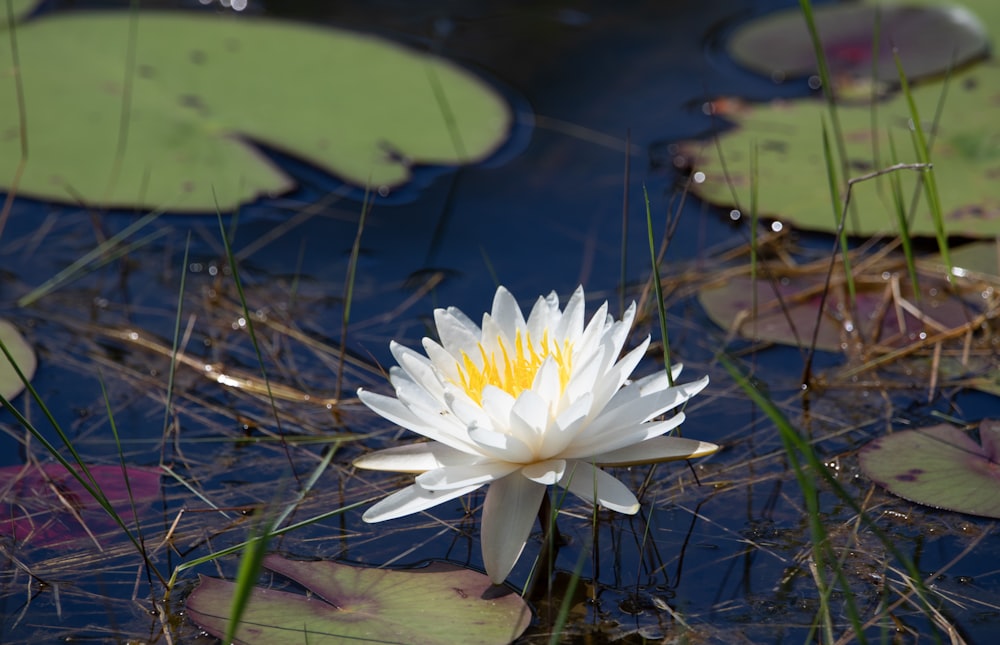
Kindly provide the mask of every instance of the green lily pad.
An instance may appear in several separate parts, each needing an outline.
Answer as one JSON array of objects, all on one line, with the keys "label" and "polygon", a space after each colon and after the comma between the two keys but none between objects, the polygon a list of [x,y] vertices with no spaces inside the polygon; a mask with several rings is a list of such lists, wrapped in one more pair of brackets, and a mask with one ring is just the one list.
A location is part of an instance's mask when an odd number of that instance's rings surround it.
[{"label": "green lily pad", "polygon": [[[822,5],[814,8],[813,13],[828,66],[835,83],[862,81],[898,85],[898,74],[893,54],[897,52],[909,80],[941,74],[970,61],[985,57],[989,50],[989,40],[986,28],[970,11],[960,6],[914,6],[883,3],[879,6],[859,4]],[[814,48],[800,8],[796,8],[767,15],[744,25],[734,33],[728,44],[728,51],[737,62],[750,69],[779,80],[788,77],[800,77],[817,73]],[[879,25],[879,46],[874,79],[872,60],[875,24]]]},{"label": "green lily pad", "polygon": [[[1000,282],[1000,243],[996,240],[971,243],[949,249],[949,257],[953,274],[961,278],[965,278],[996,283]],[[948,271],[948,265],[939,254],[935,255],[921,262],[942,275]]]},{"label": "green lily pad", "polygon": [[870,442],[859,453],[861,468],[870,479],[896,495],[923,505],[977,515],[1000,518],[1000,421],[983,420],[979,429],[981,444],[959,429],[946,424],[894,433]]},{"label": "green lily pad", "polygon": [[[977,17],[979,24],[983,25],[990,34],[992,40],[996,41],[1000,34],[1000,4],[992,0],[961,0],[957,2],[951,2],[947,4],[963,7],[971,12]],[[905,4],[909,6],[939,6],[943,4],[941,0],[906,0]],[[867,0],[865,4],[886,6],[888,3],[884,0]]]},{"label": "green lily pad", "polygon": [[[751,185],[756,185],[759,213],[811,229],[834,232],[837,223],[830,202],[822,139],[822,124],[829,121],[826,104],[816,98],[748,106],[730,115],[736,127],[719,135],[717,141],[685,142],[679,148],[696,173],[691,188],[700,198],[715,204],[744,209],[750,205]],[[1000,65],[986,62],[950,79],[931,153],[947,234],[992,237],[1000,233],[1000,120],[996,119],[996,97],[1000,95]],[[889,166],[890,134],[901,163],[917,163],[912,141],[908,107],[904,97],[899,96],[873,107],[869,105],[840,105],[838,112],[843,129],[851,176],[857,177]],[[897,234],[896,216],[888,177],[856,183],[852,192],[853,216],[849,216],[847,232],[858,235]],[[928,133],[943,90],[942,84],[926,84],[912,90]],[[922,192],[910,228],[911,235],[934,235],[934,224]],[[917,186],[918,172],[907,170],[897,172],[907,209]],[[757,174],[751,174],[750,157],[753,148],[758,152]],[[873,115],[877,123],[877,132],[872,131]]]},{"label": "green lily pad", "polygon": [[[294,187],[294,181],[261,152],[257,144],[293,155],[355,185],[389,189],[408,182],[416,164],[447,165],[480,161],[496,150],[509,134],[513,116],[506,102],[484,82],[454,64],[369,35],[269,20],[201,13],[137,12],[134,66],[127,60],[130,12],[56,13],[18,25],[16,32],[25,100],[29,155],[17,194],[58,201],[81,201],[103,207],[164,208],[173,211],[227,211],[258,197],[282,193]],[[0,182],[11,182],[21,158],[20,120],[13,78],[0,71]],[[0,33],[0,70],[13,70],[8,32]],[[119,129],[127,124],[127,146],[119,159]],[[128,114],[123,116],[123,97],[131,90]]]},{"label": "green lily pad", "polygon": [[[502,587],[494,587],[486,576],[467,569],[441,564],[422,569],[407,571],[353,567],[329,561],[295,561],[271,554],[264,559],[264,567],[300,584],[310,592],[310,596],[258,587],[253,590],[235,639],[236,643],[280,645],[286,644],[359,642],[406,643],[411,645],[482,644],[506,644],[520,636],[530,623],[530,611],[520,596]],[[202,576],[200,583],[186,601],[188,616],[203,629],[218,637],[224,636],[233,594],[234,583]]]},{"label": "green lily pad", "polygon": [[[845,283],[831,285],[823,310],[823,316],[819,316],[825,279],[823,275],[779,276],[773,280],[736,276],[719,285],[708,286],[699,291],[699,300],[709,316],[718,325],[752,340],[804,347],[811,346],[814,328],[819,325],[815,346],[822,350],[838,352],[851,346],[854,335],[868,343],[878,343],[880,347],[900,348],[922,339],[928,328],[914,312],[933,321],[939,331],[962,326],[970,320],[979,291],[972,289],[967,298],[951,295],[943,278],[920,277],[921,298],[917,300],[907,278],[899,279],[899,293],[906,306],[897,308],[888,277],[858,277],[855,282],[856,292],[853,310],[848,305],[850,300]],[[756,293],[756,316],[753,306]]]},{"label": "green lily pad", "polygon": [[7,7],[9,2],[11,7],[13,17],[15,22],[22,19],[33,11],[40,4],[42,0],[4,0],[0,5],[0,29],[5,28],[9,24],[8,19]]},{"label": "green lily pad", "polygon": [[[0,318],[0,339],[25,377],[30,380],[34,375],[37,365],[37,361],[33,350],[24,338],[12,324]],[[18,395],[24,388],[24,383],[6,357],[0,352],[0,395],[9,400]]]}]

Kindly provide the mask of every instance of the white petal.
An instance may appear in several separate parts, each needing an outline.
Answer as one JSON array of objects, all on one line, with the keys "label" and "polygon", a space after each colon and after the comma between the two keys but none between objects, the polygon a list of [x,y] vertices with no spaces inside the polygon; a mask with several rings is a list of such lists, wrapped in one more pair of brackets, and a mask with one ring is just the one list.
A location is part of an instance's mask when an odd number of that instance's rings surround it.
[{"label": "white petal", "polygon": [[559,340],[564,339],[568,339],[574,341],[578,339],[583,332],[583,328],[585,305],[584,292],[581,285],[572,294],[563,311],[559,323],[554,330],[554,338]]},{"label": "white petal", "polygon": [[617,428],[630,427],[659,415],[668,410],[678,406],[702,390],[708,383],[707,376],[695,382],[669,387],[665,372],[630,384],[618,392],[607,406],[585,431],[589,434],[611,431]]},{"label": "white petal", "polygon": [[518,464],[532,461],[536,457],[534,448],[515,436],[488,428],[474,427],[469,430],[469,438],[475,442],[482,453],[492,459]]},{"label": "white petal", "polygon": [[428,490],[448,490],[473,486],[479,486],[504,476],[518,469],[519,465],[502,462],[490,461],[485,463],[473,464],[466,464],[435,469],[417,476],[414,483],[419,486]]},{"label": "white petal", "polygon": [[417,416],[399,400],[372,392],[359,389],[358,397],[365,405],[384,418],[402,427],[466,453],[473,454],[478,454],[474,444],[459,432],[455,426],[444,421],[426,419]]},{"label": "white petal", "polygon": [[545,485],[555,484],[563,475],[565,471],[567,462],[561,458],[525,465],[521,470],[523,476],[532,481]]},{"label": "white petal", "polygon": [[440,371],[445,378],[456,383],[460,381],[458,369],[459,361],[445,350],[442,346],[433,340],[428,338],[423,338],[422,344],[428,357],[436,369]]},{"label": "white petal", "polygon": [[639,508],[639,502],[623,483],[600,469],[582,461],[576,461],[571,464],[559,484],[591,504],[596,500],[603,507],[627,514],[635,514]]},{"label": "white petal", "polygon": [[434,397],[422,384],[415,381],[400,367],[395,366],[390,369],[390,381],[394,388],[398,399],[418,416],[422,416],[422,413],[431,414],[438,414],[446,409],[443,398]]},{"label": "white petal", "polygon": [[434,314],[435,324],[441,344],[456,361],[461,361],[463,352],[480,365],[482,360],[478,348],[481,337],[481,330],[459,310],[455,308],[446,309],[435,309]]},{"label": "white petal", "polygon": [[510,422],[510,416],[511,410],[516,400],[513,396],[497,387],[491,385],[487,385],[483,388],[482,395],[482,408],[491,421],[493,427],[501,429],[506,428]]},{"label": "white petal", "polygon": [[490,314],[484,314],[482,325],[482,337],[481,344],[487,356],[491,356],[495,359],[502,357],[505,349],[509,354],[513,345],[513,335],[509,335]]},{"label": "white petal", "polygon": [[356,467],[374,470],[417,473],[421,473],[445,466],[451,466],[468,462],[476,457],[437,442],[420,442],[392,447],[370,453],[359,458],[353,462]]},{"label": "white petal", "polygon": [[598,345],[607,325],[608,316],[607,312],[609,304],[605,301],[593,316],[580,336],[574,343],[575,348],[585,349]]},{"label": "white petal", "polygon": [[534,482],[515,472],[491,484],[486,496],[482,518],[481,539],[484,564],[488,575],[495,584],[502,583],[518,559],[529,536],[542,499],[547,487]]},{"label": "white petal", "polygon": [[535,375],[531,388],[541,399],[547,402],[547,409],[554,405],[559,401],[562,388],[559,371],[559,366],[554,357],[551,355],[545,358]]},{"label": "white petal", "polygon": [[540,297],[535,303],[526,322],[526,327],[528,332],[533,339],[540,340],[543,336],[545,330],[555,323],[559,315],[559,303],[557,294],[554,291],[544,298]]},{"label": "white petal", "polygon": [[573,371],[564,391],[564,398],[570,401],[575,401],[585,394],[591,395],[596,386],[604,364],[604,347],[598,346],[596,351],[592,353],[578,364],[576,355],[574,355]]},{"label": "white petal", "polygon": [[505,287],[501,286],[497,288],[492,307],[492,317],[511,341],[515,337],[517,330],[525,330],[525,320],[520,308],[511,293]]},{"label": "white petal", "polygon": [[525,390],[519,394],[511,410],[511,421],[510,428],[513,433],[528,444],[534,446],[538,446],[541,437],[547,428],[549,420],[549,410],[548,403],[532,390]]},{"label": "white petal", "polygon": [[676,460],[703,457],[716,452],[720,447],[715,444],[679,437],[664,437],[660,436],[629,446],[601,454],[595,455],[591,458],[595,463],[604,466],[618,466],[648,464]]},{"label": "white petal", "polygon": [[425,356],[392,340],[390,344],[390,350],[400,366],[413,382],[418,383],[431,397],[441,400],[443,396],[439,374],[429,359]]},{"label": "white petal", "polygon": [[[650,342],[648,335],[643,342],[632,350],[613,366],[595,383],[594,392],[594,410],[599,410],[605,408],[626,381],[632,372],[644,356]],[[618,343],[611,341],[606,341],[605,350],[605,359],[613,360],[621,350],[615,348]]]},{"label": "white petal", "polygon": [[457,421],[465,428],[473,426],[487,426],[491,424],[489,418],[479,403],[471,399],[462,387],[449,383],[443,385],[445,402]]},{"label": "white petal", "polygon": [[409,486],[387,497],[371,507],[363,514],[363,520],[372,523],[393,519],[419,512],[453,499],[480,488],[482,484],[477,484],[468,487],[443,491],[429,491],[414,485]]},{"label": "white petal", "polygon": [[586,430],[580,432],[578,437],[563,451],[562,456],[568,458],[579,458],[594,461],[593,456],[603,454],[646,441],[652,438],[665,434],[680,425],[684,420],[684,413],[679,413],[669,419],[658,422],[649,422],[625,427],[617,428],[598,434],[585,436]]},{"label": "white petal", "polygon": [[542,436],[538,452],[538,458],[546,458],[560,456],[571,444],[581,426],[586,420],[590,410],[592,396],[587,392],[574,402],[559,415]]}]

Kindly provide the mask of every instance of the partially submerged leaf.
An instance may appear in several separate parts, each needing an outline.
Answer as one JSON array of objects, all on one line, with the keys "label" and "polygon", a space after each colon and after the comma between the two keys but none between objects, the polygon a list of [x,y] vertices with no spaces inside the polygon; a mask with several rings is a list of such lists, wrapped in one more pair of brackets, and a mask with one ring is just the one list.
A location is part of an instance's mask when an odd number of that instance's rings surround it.
[{"label": "partially submerged leaf", "polygon": [[[730,116],[736,127],[718,135],[717,140],[681,143],[678,151],[695,172],[690,188],[704,200],[730,208],[747,209],[751,202],[751,189],[756,191],[759,215],[786,220],[806,229],[836,231],[838,222],[830,206],[827,170],[823,153],[822,127],[828,120],[826,103],[815,98],[747,106]],[[945,230],[950,235],[995,237],[1000,231],[1000,120],[995,118],[995,102],[1000,93],[1000,65],[991,61],[950,77],[930,155],[939,190]],[[837,110],[844,134],[850,177],[860,177],[891,166],[890,138],[897,151],[899,163],[918,163],[913,147],[909,108],[901,95],[874,107],[870,105],[841,105]],[[898,234],[889,178],[883,176],[854,184],[846,230],[854,235]],[[917,183],[922,171],[897,170],[906,210],[917,195],[915,212],[909,226],[910,235],[934,235],[935,229],[931,213]],[[941,84],[925,84],[911,90],[929,132],[945,89]],[[755,172],[751,172],[750,156],[753,149],[759,154]]]},{"label": "partially submerged leaf", "polygon": [[722,328],[733,331],[752,340],[804,347],[810,347],[815,327],[819,326],[814,347],[828,351],[841,351],[853,345],[855,340],[888,348],[898,348],[923,339],[929,333],[951,329],[967,324],[978,312],[972,304],[979,292],[974,290],[968,299],[952,295],[943,279],[925,276],[920,279],[921,297],[916,299],[908,280],[892,276],[856,279],[856,292],[853,304],[842,278],[830,285],[821,316],[820,308],[825,290],[825,273],[752,279],[748,276],[736,276],[721,284],[705,287],[699,293],[699,300],[711,319]]},{"label": "partially submerged leaf", "polygon": [[[37,361],[33,349],[15,327],[7,321],[0,319],[0,340],[7,349],[25,378],[29,380],[33,377],[37,366]],[[24,383],[4,354],[0,353],[0,395],[9,400],[18,395],[24,388]]]},{"label": "partially submerged leaf", "polygon": [[[386,190],[408,182],[415,164],[448,165],[475,162],[493,153],[507,137],[513,119],[507,102],[482,81],[456,65],[370,35],[253,18],[177,12],[65,12],[41,17],[17,26],[17,41],[27,118],[28,162],[18,188],[19,194],[52,200],[179,211],[228,211],[256,197],[279,194],[293,188],[295,182],[259,150],[257,143],[293,155],[360,187],[371,186]],[[0,86],[0,182],[10,182],[21,160],[20,121],[15,83],[8,78]],[[0,32],[0,70],[14,71],[8,34]],[[135,20],[135,59],[129,59],[130,20]]]},{"label": "partially submerged leaf", "polygon": [[[486,576],[470,570],[444,565],[409,571],[353,567],[329,561],[295,561],[272,555],[264,559],[264,567],[298,582],[310,592],[309,596],[259,587],[254,589],[236,634],[236,643],[280,645],[286,644],[359,642],[404,643],[408,645],[501,644],[512,642],[528,627],[531,615],[524,601],[517,595],[502,587],[494,587]],[[202,576],[200,583],[186,601],[188,616],[203,629],[218,637],[224,635],[233,593],[234,583]]]},{"label": "partially submerged leaf", "polygon": [[[896,53],[909,80],[945,73],[972,60],[985,57],[989,51],[989,40],[986,28],[969,10],[957,5],[920,7],[884,3],[880,5],[849,4],[815,6],[813,13],[827,63],[835,83],[866,81],[896,85],[899,79],[894,57]],[[813,44],[800,8],[795,8],[769,14],[747,23],[735,31],[728,44],[728,51],[739,64],[778,80],[817,73]],[[877,44],[878,50],[873,80],[873,48]],[[879,41],[875,40],[876,24],[879,29]]]},{"label": "partially submerged leaf", "polygon": [[[60,463],[46,463],[38,467],[31,465],[0,467],[0,534],[41,547],[49,547],[96,535],[118,526],[88,491]],[[128,524],[133,521],[132,502],[141,508],[160,494],[160,473],[158,469],[128,467],[125,475],[120,465],[91,465],[88,469],[98,487],[105,495],[118,515]],[[131,489],[132,501],[125,480],[126,475]]]},{"label": "partially submerged leaf", "polygon": [[981,445],[966,433],[948,424],[898,432],[876,439],[862,448],[859,455],[861,468],[871,480],[899,496],[923,505],[1000,519],[1000,421],[983,420],[979,429]]}]

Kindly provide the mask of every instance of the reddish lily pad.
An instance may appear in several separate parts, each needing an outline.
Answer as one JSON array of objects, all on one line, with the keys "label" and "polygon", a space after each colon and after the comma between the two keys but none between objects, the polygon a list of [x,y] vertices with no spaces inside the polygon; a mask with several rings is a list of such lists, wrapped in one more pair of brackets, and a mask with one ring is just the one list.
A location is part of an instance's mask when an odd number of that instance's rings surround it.
[{"label": "reddish lily pad", "polygon": [[[37,360],[33,350],[26,340],[12,324],[0,318],[0,339],[11,355],[24,377],[29,380],[33,377],[37,366]],[[18,395],[24,388],[24,383],[17,372],[4,355],[0,352],[0,395],[9,400]]]},{"label": "reddish lily pad", "polygon": [[[48,463],[40,465],[11,466],[0,468],[0,534],[41,547],[50,547],[81,539],[87,539],[118,527],[108,514],[65,467],[57,463]],[[105,495],[118,515],[128,523],[132,520],[132,501],[140,508],[153,500],[160,494],[160,473],[157,469],[127,467],[127,475],[132,497],[131,502],[121,465],[95,465],[87,467],[98,487]]]},{"label": "reddish lily pad", "polygon": [[[971,294],[968,300],[951,294],[942,279],[928,277],[920,278],[921,298],[917,301],[907,278],[898,279],[899,299],[893,297],[892,276],[856,279],[855,305],[852,309],[846,283],[833,284],[829,289],[822,317],[819,313],[826,276],[816,274],[769,279],[740,276],[727,280],[724,284],[703,288],[699,293],[699,300],[711,319],[720,326],[752,340],[807,347],[811,344],[814,327],[819,326],[815,347],[819,349],[836,352],[847,348],[852,338],[890,348],[898,348],[923,339],[929,330],[945,331],[966,324],[976,312],[973,304],[978,292]],[[752,300],[756,292],[756,311]]]},{"label": "reddish lily pad", "polygon": [[960,429],[947,424],[899,432],[879,438],[865,446],[859,454],[861,468],[870,479],[896,495],[923,505],[987,517],[1000,518],[1000,422],[984,419],[979,428],[981,445]]},{"label": "reddish lily pad", "polygon": [[[257,587],[253,590],[235,638],[235,643],[281,645],[287,644],[359,642],[404,643],[415,645],[476,644],[506,644],[520,636],[530,623],[531,614],[523,600],[506,588],[493,586],[486,575],[449,565],[439,565],[408,571],[353,567],[329,561],[297,561],[270,554],[264,560],[264,567],[304,586],[310,595]],[[186,601],[188,616],[203,629],[219,638],[224,637],[234,591],[234,583],[204,576]]]},{"label": "reddish lily pad", "polygon": [[[967,62],[985,57],[990,50],[987,29],[969,10],[957,5],[933,6],[839,4],[814,7],[813,13],[831,75],[840,82],[872,81],[874,33],[875,25],[879,25],[878,59],[875,63],[875,82],[898,84],[898,73],[893,55],[897,51],[908,80],[944,73]],[[800,9],[796,8],[767,15],[746,24],[735,32],[728,45],[729,52],[737,62],[752,70],[779,80],[788,77],[800,77],[817,73],[814,47]]]}]

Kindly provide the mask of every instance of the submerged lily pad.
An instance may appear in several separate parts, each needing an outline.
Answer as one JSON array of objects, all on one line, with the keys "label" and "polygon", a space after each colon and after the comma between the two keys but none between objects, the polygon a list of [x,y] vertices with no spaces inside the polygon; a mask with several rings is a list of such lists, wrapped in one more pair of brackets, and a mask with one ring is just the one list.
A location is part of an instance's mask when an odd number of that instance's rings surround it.
[{"label": "submerged lily pad", "polygon": [[[521,597],[502,587],[494,587],[486,576],[467,569],[443,565],[408,571],[353,567],[329,561],[293,561],[271,554],[264,559],[264,567],[298,583],[310,591],[308,595],[258,587],[253,590],[235,638],[236,643],[281,645],[285,644],[351,642],[404,643],[412,645],[479,644],[506,644],[520,636],[530,623],[531,614]],[[219,638],[224,636],[234,590],[234,583],[204,576],[186,601],[188,616],[203,629]]]},{"label": "submerged lily pad", "polygon": [[[986,28],[970,11],[960,6],[910,6],[884,3],[880,5],[848,4],[816,6],[813,13],[830,72],[836,82],[874,81],[878,83],[898,84],[898,74],[893,54],[897,51],[908,80],[944,73],[972,60],[986,57],[989,50],[989,40]],[[817,72],[814,48],[800,7],[766,15],[744,25],[735,32],[728,44],[728,50],[737,62],[752,70],[779,79],[806,76]],[[872,80],[872,59],[876,23],[879,27],[878,57]]]},{"label": "submerged lily pad", "polygon": [[[939,332],[964,325],[977,313],[971,304],[978,292],[966,299],[951,295],[944,280],[927,276],[920,278],[921,298],[917,300],[908,279],[900,279],[898,285],[899,299],[894,298],[891,278],[857,278],[854,308],[849,307],[850,299],[846,283],[833,284],[829,289],[821,317],[819,313],[826,276],[813,274],[768,279],[739,276],[729,279],[723,284],[703,288],[699,293],[699,300],[711,319],[722,328],[733,331],[751,340],[805,347],[811,346],[814,328],[819,325],[815,347],[827,351],[841,351],[851,346],[853,338],[891,348],[903,347],[922,338],[932,323]],[[756,311],[753,306],[756,293]]]},{"label": "submerged lily pad", "polygon": [[[823,151],[822,126],[829,121],[826,104],[816,98],[748,106],[730,116],[736,127],[719,135],[717,141],[686,142],[679,147],[683,157],[689,160],[695,173],[691,188],[701,199],[728,207],[744,209],[750,205],[751,186],[756,186],[759,214],[792,222],[804,228],[835,231],[837,222],[830,204],[827,171]],[[944,89],[941,84],[924,84],[911,92],[933,143],[931,157],[939,191],[945,228],[948,235],[995,236],[1000,232],[1000,120],[995,118],[996,97],[1000,95],[1000,65],[986,62],[950,79],[936,132],[931,125]],[[843,129],[851,177],[857,177],[891,166],[890,141],[896,147],[899,163],[918,163],[912,141],[909,111],[904,97],[898,96],[875,107],[868,105],[839,106],[838,113]],[[856,183],[851,194],[853,209],[847,223],[847,232],[858,235],[896,234],[898,226],[888,176]],[[920,196],[909,227],[911,235],[934,235],[934,223],[922,192],[917,192],[919,171],[897,171],[906,210],[915,194]],[[750,171],[750,154],[755,148],[759,156],[755,174]]]},{"label": "submerged lily pad", "polygon": [[[76,478],[59,463],[47,463],[40,465],[11,466],[0,468],[0,534],[41,547],[50,547],[76,540],[88,539],[109,530],[117,530],[118,526]],[[160,470],[128,466],[126,475],[119,465],[94,465],[87,468],[97,484],[120,517],[128,524],[132,524],[132,502],[141,507],[160,495]]]},{"label": "submerged lily pad", "polygon": [[[41,17],[17,26],[20,77],[24,86],[29,159],[17,193],[51,200],[84,202],[100,206],[163,208],[173,211],[226,211],[254,198],[289,191],[295,182],[259,150],[258,144],[296,156],[354,185],[390,188],[408,182],[415,164],[447,165],[474,162],[492,154],[507,137],[513,119],[507,102],[485,83],[454,64],[369,35],[269,20],[199,13],[72,12]],[[21,158],[20,126],[9,34],[0,32],[0,111],[0,182],[11,182]],[[129,35],[135,15],[135,58],[129,58]]]},{"label": "submerged lily pad", "polygon": [[[25,377],[30,380],[34,375],[37,365],[37,361],[33,349],[15,327],[7,321],[0,319],[0,339]],[[17,372],[4,355],[0,352],[0,395],[9,400],[18,395],[24,388],[24,384]]]},{"label": "submerged lily pad", "polygon": [[870,479],[898,496],[928,506],[1000,519],[1000,421],[983,420],[979,429],[981,445],[960,429],[946,424],[894,433],[873,441],[862,448],[859,455],[861,468]]}]

